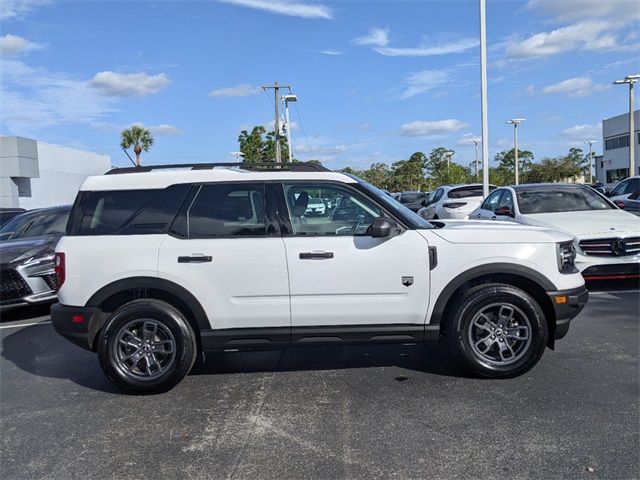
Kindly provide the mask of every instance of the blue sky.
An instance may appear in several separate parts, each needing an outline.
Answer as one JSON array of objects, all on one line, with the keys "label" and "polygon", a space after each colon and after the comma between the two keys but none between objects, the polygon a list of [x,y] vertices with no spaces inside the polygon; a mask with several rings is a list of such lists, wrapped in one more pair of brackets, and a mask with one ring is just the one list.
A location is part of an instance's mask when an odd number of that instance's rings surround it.
[{"label": "blue sky", "polygon": [[[25,136],[51,143],[70,145],[110,154],[114,165],[128,164],[119,147],[119,130],[136,122],[144,125],[156,135],[156,145],[143,159],[148,163],[232,161],[240,129],[273,122],[273,102],[259,87],[275,81],[291,84],[300,101],[291,111],[294,153],[300,159],[319,159],[332,168],[348,166],[364,168],[375,162],[392,162],[407,158],[411,153],[443,146],[456,150],[455,160],[466,165],[474,159],[474,149],[468,138],[480,135],[478,1],[308,1],[287,0],[161,1],[92,1],[0,0],[0,134]],[[487,1],[490,155],[512,146],[512,128],[504,122],[512,117],[527,118],[520,130],[520,147],[532,150],[537,158],[562,154],[589,139],[601,140],[600,121],[628,111],[626,87],[610,85],[612,81],[640,71],[640,8],[636,0],[557,0]]]}]

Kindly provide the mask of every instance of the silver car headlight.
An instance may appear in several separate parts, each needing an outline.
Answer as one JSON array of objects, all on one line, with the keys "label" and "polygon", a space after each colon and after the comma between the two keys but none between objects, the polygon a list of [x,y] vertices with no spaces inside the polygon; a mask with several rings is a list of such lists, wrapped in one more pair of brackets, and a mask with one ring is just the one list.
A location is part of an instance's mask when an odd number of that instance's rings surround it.
[{"label": "silver car headlight", "polygon": [[556,244],[556,249],[559,272],[567,274],[576,273],[579,271],[575,266],[576,250],[573,241],[566,242],[561,242]]}]

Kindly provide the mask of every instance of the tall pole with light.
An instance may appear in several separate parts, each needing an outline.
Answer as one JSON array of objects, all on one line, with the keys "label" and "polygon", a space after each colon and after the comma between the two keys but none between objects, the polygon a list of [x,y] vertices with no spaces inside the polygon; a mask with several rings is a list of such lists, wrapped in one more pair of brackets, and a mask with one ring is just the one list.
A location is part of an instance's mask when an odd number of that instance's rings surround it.
[{"label": "tall pole with light", "polygon": [[628,75],[623,79],[612,82],[617,85],[622,84],[629,84],[629,176],[635,176],[634,138],[635,134],[634,129],[634,85],[640,78],[640,74],[636,74],[632,75]]},{"label": "tall pole with light", "polygon": [[486,198],[489,194],[489,153],[487,103],[487,69],[486,65],[487,61],[486,44],[486,0],[479,0],[480,14],[480,54],[481,76],[481,112],[482,134],[482,149],[483,171],[483,196]]},{"label": "tall pole with light", "polygon": [[518,148],[518,126],[527,119],[520,118],[511,119],[505,122],[508,124],[514,124],[514,154],[515,176],[515,185],[519,185],[519,171]]},{"label": "tall pole with light", "polygon": [[593,152],[592,145],[598,141],[596,140],[588,140],[583,143],[590,145],[589,146],[589,184],[593,183],[593,177],[592,173],[593,163]]},{"label": "tall pole with light", "polygon": [[293,159],[292,151],[291,134],[291,127],[289,113],[289,102],[297,102],[297,96],[293,94],[288,94],[283,97],[285,104],[286,128],[288,147],[289,163],[291,163]]},{"label": "tall pole with light", "polygon": [[478,145],[482,140],[478,138],[472,138],[471,140],[470,138],[470,143],[473,143],[475,147],[475,174],[477,180],[479,176],[479,166],[478,149]]}]

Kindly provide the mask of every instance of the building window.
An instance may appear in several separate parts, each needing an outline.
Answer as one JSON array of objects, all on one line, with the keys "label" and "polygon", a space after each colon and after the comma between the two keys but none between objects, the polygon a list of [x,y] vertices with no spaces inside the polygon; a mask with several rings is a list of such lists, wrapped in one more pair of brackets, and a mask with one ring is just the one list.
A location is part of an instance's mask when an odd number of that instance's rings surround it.
[{"label": "building window", "polygon": [[612,150],[620,148],[627,148],[629,145],[629,135],[624,135],[605,140],[605,150]]},{"label": "building window", "polygon": [[606,183],[615,183],[623,180],[628,177],[628,168],[623,168],[619,169],[612,169],[606,171]]}]

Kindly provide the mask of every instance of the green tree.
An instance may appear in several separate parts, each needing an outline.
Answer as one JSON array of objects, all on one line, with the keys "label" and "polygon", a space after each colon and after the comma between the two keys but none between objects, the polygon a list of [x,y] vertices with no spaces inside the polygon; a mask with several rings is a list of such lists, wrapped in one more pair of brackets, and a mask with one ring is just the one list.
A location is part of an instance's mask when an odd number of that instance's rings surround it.
[{"label": "green tree", "polygon": [[[240,150],[243,154],[244,161],[253,163],[264,162],[271,162],[275,161],[275,131],[267,132],[264,126],[255,126],[250,133],[246,130],[241,131],[238,138],[239,146]],[[281,157],[284,163],[288,161],[288,145],[285,137],[280,137],[281,153]]]},{"label": "green tree", "polygon": [[142,151],[148,152],[155,142],[149,130],[137,125],[132,125],[130,128],[122,130],[121,135],[121,141],[120,146],[123,150],[127,150],[133,146],[134,151],[136,158],[136,165],[140,167],[141,163],[140,154],[141,156]]},{"label": "green tree", "polygon": [[436,187],[445,184],[466,183],[471,180],[471,172],[468,168],[458,164],[453,161],[453,156],[456,152],[442,147],[437,147],[432,150],[427,159],[425,166],[427,175],[430,179],[430,185]]},{"label": "green tree", "polygon": [[[494,160],[499,163],[498,168],[502,169],[512,174],[510,183],[513,183],[515,176],[515,149],[511,149],[500,152],[496,155]],[[527,171],[534,159],[534,154],[530,151],[518,149],[518,156],[519,172],[523,173]]]}]

